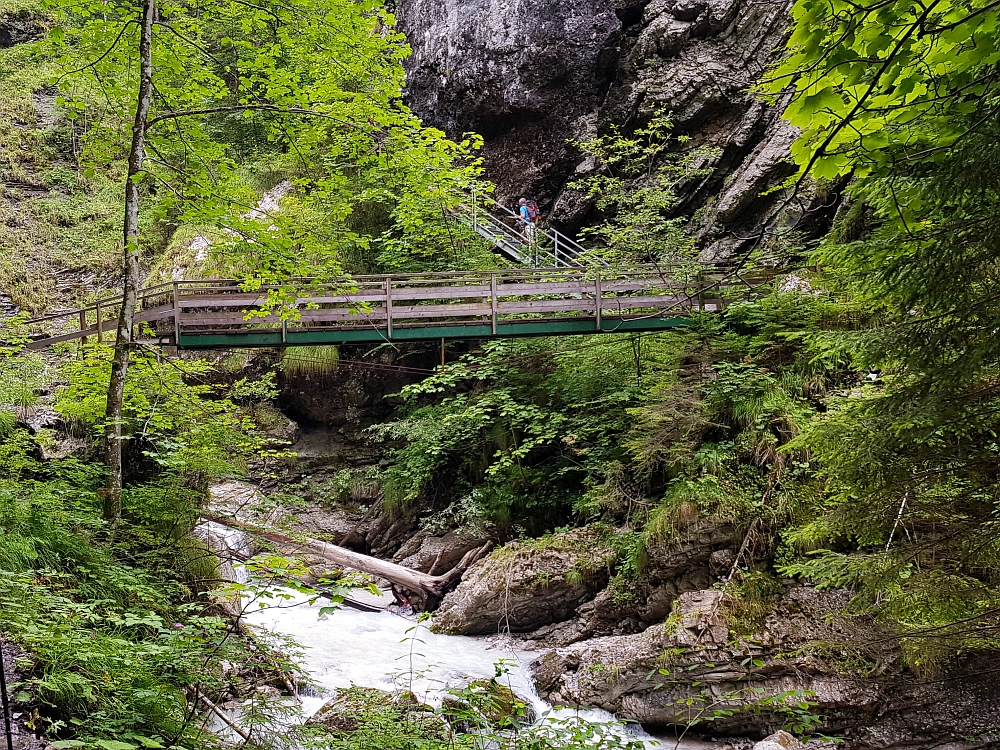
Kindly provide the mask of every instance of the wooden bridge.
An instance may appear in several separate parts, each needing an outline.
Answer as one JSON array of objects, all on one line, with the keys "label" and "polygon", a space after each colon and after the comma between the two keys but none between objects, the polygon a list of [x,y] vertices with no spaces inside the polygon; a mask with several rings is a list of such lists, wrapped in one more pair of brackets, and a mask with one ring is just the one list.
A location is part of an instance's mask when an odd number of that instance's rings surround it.
[{"label": "wooden bridge", "polygon": [[[148,288],[139,294],[136,340],[188,349],[392,342],[653,331],[688,325],[693,312],[721,310],[729,301],[746,297],[761,281],[710,269],[697,272],[647,267],[625,271],[555,268],[414,274],[403,276],[357,276],[334,283],[319,283],[308,279],[247,292],[244,282],[233,280],[176,281]],[[89,306],[28,321],[32,341],[27,348],[38,349],[74,339],[106,341],[116,328],[122,300],[120,296],[98,300]],[[275,306],[275,300],[288,301],[284,306]]]}]

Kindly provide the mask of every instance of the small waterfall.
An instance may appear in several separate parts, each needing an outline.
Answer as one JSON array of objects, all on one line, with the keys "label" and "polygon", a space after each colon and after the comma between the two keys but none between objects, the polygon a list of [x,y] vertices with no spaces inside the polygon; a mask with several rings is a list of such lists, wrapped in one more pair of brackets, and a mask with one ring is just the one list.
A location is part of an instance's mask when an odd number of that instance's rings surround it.
[{"label": "small waterfall", "polygon": [[220,578],[238,583],[247,583],[250,575],[242,563],[253,554],[251,541],[242,530],[232,528],[213,521],[203,521],[194,530],[194,535],[206,543],[213,553],[217,555],[220,561]]}]

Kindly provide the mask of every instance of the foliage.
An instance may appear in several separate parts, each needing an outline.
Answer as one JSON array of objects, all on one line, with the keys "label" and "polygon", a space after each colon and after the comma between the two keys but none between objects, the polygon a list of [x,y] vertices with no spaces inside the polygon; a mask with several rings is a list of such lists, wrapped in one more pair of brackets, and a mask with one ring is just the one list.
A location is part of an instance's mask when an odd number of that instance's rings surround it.
[{"label": "foliage", "polygon": [[[0,455],[0,628],[23,644],[37,660],[25,683],[17,687],[42,707],[50,737],[71,733],[79,737],[78,746],[95,747],[101,742],[125,742],[130,747],[205,747],[196,739],[198,726],[191,724],[182,690],[193,683],[216,691],[224,684],[219,660],[254,660],[225,621],[209,615],[209,603],[190,600],[184,581],[168,572],[181,549],[175,526],[125,526],[114,549],[96,539],[103,526],[97,492],[101,472],[74,460],[40,463],[30,457],[34,440],[21,430]],[[145,565],[123,563],[119,557],[143,560]],[[134,489],[130,502],[135,510],[139,499]]]},{"label": "foliage", "polygon": [[849,209],[812,256],[828,270],[828,282],[869,313],[852,316],[848,331],[806,335],[818,350],[851,361],[868,376],[868,384],[832,399],[826,414],[807,425],[788,447],[809,454],[820,471],[813,496],[784,538],[803,557],[789,557],[780,570],[832,586],[850,586],[856,593],[851,610],[886,622],[902,635],[907,664],[920,674],[931,674],[965,649],[996,648],[997,592],[994,569],[1000,557],[992,540],[997,503],[995,484],[997,368],[1000,356],[993,333],[1000,318],[993,288],[1000,150],[996,147],[997,11],[991,2],[820,3],[802,0],[795,5],[796,28],[772,87],[792,86],[787,118],[804,131],[792,151],[804,174],[826,179],[853,171]]},{"label": "foliage", "polygon": [[[577,340],[550,340],[488,343],[480,355],[469,355],[402,393],[408,405],[401,419],[371,429],[379,439],[399,441],[383,481],[387,503],[401,510],[420,499],[447,500],[442,506],[466,496],[484,511],[486,519],[507,524],[530,517],[536,522],[562,522],[572,502],[572,493],[584,482],[595,483],[623,452],[616,438],[631,421],[626,409],[641,400],[645,385],[669,373],[677,355],[671,346],[678,336],[673,334],[655,339],[611,336],[580,346]],[[641,361],[641,374],[637,375],[636,360]]]},{"label": "foliage", "polygon": [[[336,283],[357,257],[369,264],[403,268],[414,259],[429,267],[447,254],[442,236],[463,231],[452,226],[447,213],[463,199],[463,187],[475,178],[477,167],[469,155],[478,143],[473,137],[454,144],[436,130],[424,128],[399,100],[404,78],[401,62],[408,50],[382,3],[344,0],[303,0],[249,5],[231,0],[204,0],[196,5],[161,5],[152,52],[156,94],[149,120],[147,152],[140,182],[152,219],[165,229],[184,223],[220,231],[210,248],[217,270],[244,278],[248,290],[278,284],[267,296],[273,306],[290,301],[291,289],[282,286],[295,276]],[[57,6],[49,41],[60,57],[59,104],[83,135],[81,161],[88,174],[107,170],[124,154],[131,135],[138,37],[136,2]],[[385,218],[379,223],[352,221],[355,211],[370,211],[378,206]],[[281,187],[257,207],[259,191],[276,185],[290,179],[294,194]]]},{"label": "foliage", "polygon": [[[250,437],[248,432],[253,425],[227,400],[209,398],[214,390],[211,386],[191,384],[188,380],[204,376],[212,366],[203,360],[164,360],[152,352],[135,353],[126,386],[123,433],[139,445],[144,454],[164,470],[189,473],[203,480],[231,475],[240,459],[247,457],[260,447],[260,441]],[[57,412],[67,419],[93,431],[94,435],[101,434],[105,411],[106,386],[110,369],[111,349],[96,345],[88,348],[82,358],[68,361],[62,369],[68,385],[57,393],[55,405]]]},{"label": "foliage", "polygon": [[692,260],[693,240],[685,231],[686,218],[671,215],[679,202],[677,188],[687,181],[710,174],[712,170],[710,166],[721,154],[720,150],[704,147],[694,148],[678,153],[673,150],[678,146],[685,147],[690,140],[687,136],[671,136],[672,124],[664,112],[660,112],[629,136],[613,125],[607,134],[574,144],[598,165],[596,173],[570,183],[570,187],[595,200],[596,207],[609,216],[604,222],[585,231],[605,245],[597,253],[603,260],[618,263],[652,262],[670,264]]},{"label": "foliage", "polygon": [[851,172],[858,176],[886,176],[907,171],[909,164],[922,161],[945,165],[949,158],[949,148],[990,125],[998,102],[995,90],[1000,59],[998,15],[992,0],[936,0],[926,4],[909,0],[854,2],[850,0],[798,0],[794,7],[795,30],[788,44],[790,54],[775,70],[767,86],[774,93],[791,86],[791,100],[783,116],[804,131],[791,150],[803,173],[827,180]]}]

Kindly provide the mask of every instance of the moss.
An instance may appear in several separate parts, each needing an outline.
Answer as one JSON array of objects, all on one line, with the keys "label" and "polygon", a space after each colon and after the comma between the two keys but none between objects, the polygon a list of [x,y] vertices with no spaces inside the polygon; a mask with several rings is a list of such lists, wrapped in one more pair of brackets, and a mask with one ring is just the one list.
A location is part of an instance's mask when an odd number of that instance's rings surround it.
[{"label": "moss", "polygon": [[329,733],[335,735],[358,735],[359,739],[369,736],[378,737],[381,744],[367,745],[371,747],[412,747],[426,741],[446,739],[449,733],[447,725],[428,707],[417,700],[413,693],[406,691],[390,693],[376,688],[354,687],[338,690],[334,698],[327,702],[307,723],[316,726],[321,726]]},{"label": "moss", "polygon": [[[113,173],[98,174],[88,180],[79,173],[73,154],[73,135],[47,87],[56,67],[41,45],[26,42],[0,51],[0,177],[7,185],[0,198],[0,288],[14,303],[35,314],[58,304],[71,304],[96,291],[81,291],[76,283],[57,277],[56,271],[70,271],[77,281],[99,290],[113,287],[121,253],[120,228],[120,175]],[[45,21],[38,2],[32,0],[0,0],[0,16],[16,15],[20,19],[32,19],[44,28]]]},{"label": "moss", "polygon": [[732,633],[744,636],[751,636],[760,630],[767,616],[771,612],[783,589],[780,580],[764,571],[752,571],[741,575],[740,579],[727,588],[727,625]]},{"label": "moss", "polygon": [[499,728],[507,728],[521,724],[531,723],[535,718],[535,713],[531,706],[519,698],[509,686],[501,684],[495,679],[480,679],[472,682],[463,690],[454,692],[443,701],[442,708],[445,716],[451,723],[464,722],[474,725],[484,719],[489,725]]}]

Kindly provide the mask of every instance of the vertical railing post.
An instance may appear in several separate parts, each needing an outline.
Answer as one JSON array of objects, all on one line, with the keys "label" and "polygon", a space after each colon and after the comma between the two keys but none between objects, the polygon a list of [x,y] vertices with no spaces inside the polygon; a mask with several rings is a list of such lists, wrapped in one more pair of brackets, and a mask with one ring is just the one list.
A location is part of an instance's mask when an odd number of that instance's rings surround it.
[{"label": "vertical railing post", "polygon": [[96,318],[97,340],[99,344],[103,343],[102,326],[103,326],[102,319],[102,309],[99,299],[96,303]]},{"label": "vertical railing post", "polygon": [[478,232],[477,213],[477,202],[476,191],[473,187],[472,196],[472,210],[473,230]]},{"label": "vertical railing post", "polygon": [[179,283],[175,280],[172,285],[173,301],[174,333],[175,340],[174,345],[179,347],[180,342],[181,320],[181,311],[179,293]]},{"label": "vertical railing post", "polygon": [[392,281],[391,277],[387,277],[385,281],[385,307],[386,313],[387,335],[389,339],[392,339],[392,302],[391,295]]},{"label": "vertical railing post", "polygon": [[559,264],[559,238],[560,234],[557,230],[553,230],[554,244],[554,249],[555,265],[558,266]]},{"label": "vertical railing post", "polygon": [[[87,323],[86,310],[82,308],[79,313],[80,330],[82,334],[87,328]],[[82,336],[82,344],[86,345],[88,341],[88,337],[85,335]]]},{"label": "vertical railing post", "polygon": [[698,290],[697,292],[698,298],[698,305],[699,311],[704,311],[705,307],[705,299],[703,278],[704,278],[703,272],[699,270],[696,275],[696,282]]},{"label": "vertical railing post", "polygon": [[491,273],[490,277],[491,293],[491,321],[492,335],[497,336],[498,318],[497,280],[495,273]]},{"label": "vertical railing post", "polygon": [[600,274],[598,271],[595,281],[595,314],[596,330],[600,331],[602,328],[602,286]]}]

